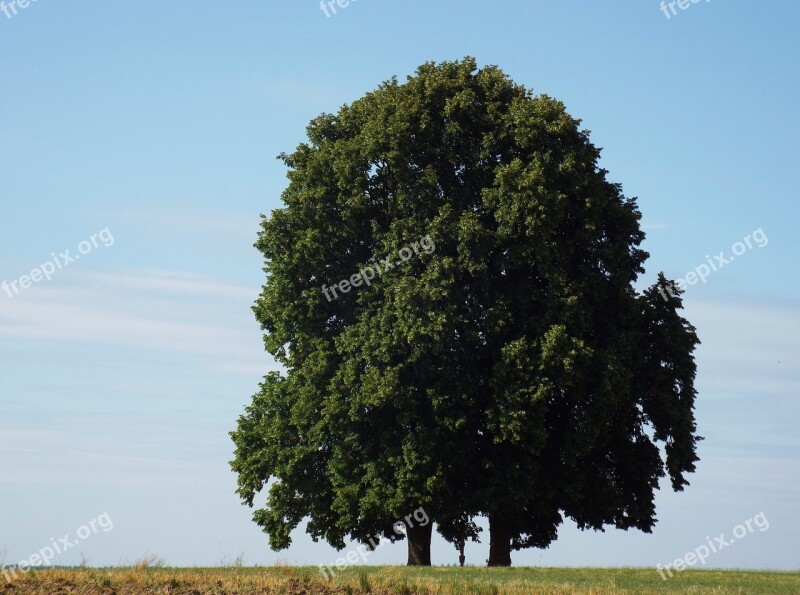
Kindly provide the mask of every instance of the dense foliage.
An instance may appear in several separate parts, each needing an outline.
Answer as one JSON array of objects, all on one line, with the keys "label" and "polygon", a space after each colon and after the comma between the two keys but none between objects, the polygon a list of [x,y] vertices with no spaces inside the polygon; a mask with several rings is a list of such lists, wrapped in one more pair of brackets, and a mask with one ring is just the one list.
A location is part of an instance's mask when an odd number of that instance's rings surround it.
[{"label": "dense foliage", "polygon": [[[402,85],[395,78],[334,114],[318,116],[308,127],[308,142],[282,158],[289,169],[283,207],[264,219],[257,247],[265,256],[267,279],[254,311],[265,333],[265,347],[286,369],[267,376],[233,435],[240,496],[249,506],[268,483],[268,501],[253,516],[277,550],[290,545],[290,532],[305,518],[309,535],[341,547],[348,536],[365,542],[377,532],[397,540],[393,524],[423,506],[445,537],[457,545],[477,536],[476,516],[489,516],[492,542],[490,564],[510,564],[510,548],[546,547],[566,516],[583,528],[601,529],[606,525],[650,531],[655,521],[654,491],[667,473],[674,489],[681,490],[696,461],[694,328],[679,315],[680,296],[664,298],[655,285],[641,294],[633,288],[646,260],[638,208],[598,165],[599,151],[559,101],[530,93],[494,67],[479,69],[471,58],[459,62],[424,65]],[[431,532],[410,530],[410,563],[425,563]],[[394,266],[357,285],[357,274],[384,263]]]}]

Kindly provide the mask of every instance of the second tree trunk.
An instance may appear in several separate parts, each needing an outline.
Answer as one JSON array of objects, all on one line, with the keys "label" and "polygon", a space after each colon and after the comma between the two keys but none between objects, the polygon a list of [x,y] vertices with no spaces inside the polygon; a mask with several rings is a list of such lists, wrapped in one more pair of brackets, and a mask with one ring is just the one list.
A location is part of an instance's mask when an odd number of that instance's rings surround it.
[{"label": "second tree trunk", "polygon": [[511,534],[509,524],[493,515],[490,515],[489,519],[490,531],[490,550],[488,566],[511,566]]},{"label": "second tree trunk", "polygon": [[425,526],[408,527],[407,531],[408,549],[408,566],[431,566],[431,551],[432,523],[429,523]]}]

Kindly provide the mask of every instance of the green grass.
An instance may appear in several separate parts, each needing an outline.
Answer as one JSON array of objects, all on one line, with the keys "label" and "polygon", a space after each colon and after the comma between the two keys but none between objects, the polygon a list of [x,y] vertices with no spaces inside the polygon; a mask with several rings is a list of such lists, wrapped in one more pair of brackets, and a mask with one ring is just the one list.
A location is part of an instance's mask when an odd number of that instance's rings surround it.
[{"label": "green grass", "polygon": [[462,594],[619,594],[660,593],[710,593],[719,594],[800,593],[800,572],[686,570],[665,581],[653,568],[465,568],[443,567],[421,568],[393,567],[350,567],[327,581],[316,567],[276,567],[260,568],[220,568],[198,569],[170,568],[59,569],[31,571],[9,584],[0,574],[0,595],[70,593],[116,595],[141,594],[244,595],[272,593],[290,595],[304,593],[319,594]]}]

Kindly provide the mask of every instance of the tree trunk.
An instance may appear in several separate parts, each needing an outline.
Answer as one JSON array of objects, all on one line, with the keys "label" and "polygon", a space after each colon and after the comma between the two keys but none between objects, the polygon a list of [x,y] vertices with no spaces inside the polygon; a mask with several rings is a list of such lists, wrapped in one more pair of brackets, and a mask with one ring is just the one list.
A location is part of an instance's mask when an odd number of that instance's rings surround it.
[{"label": "tree trunk", "polygon": [[490,550],[488,566],[511,566],[511,535],[510,528],[507,522],[498,518],[491,514],[489,518],[490,532]]},{"label": "tree trunk", "polygon": [[406,532],[408,543],[408,566],[431,566],[431,553],[432,523],[430,522],[425,526],[408,527]]}]

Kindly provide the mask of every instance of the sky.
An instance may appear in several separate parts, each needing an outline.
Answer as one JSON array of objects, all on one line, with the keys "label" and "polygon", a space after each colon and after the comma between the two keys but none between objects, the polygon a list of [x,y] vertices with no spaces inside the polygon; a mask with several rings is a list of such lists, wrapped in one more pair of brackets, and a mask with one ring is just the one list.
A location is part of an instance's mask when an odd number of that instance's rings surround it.
[{"label": "sky", "polygon": [[[727,544],[707,558],[706,567],[799,569],[800,483],[800,312],[797,233],[800,142],[800,2],[721,0],[660,7],[659,0],[510,0],[490,3],[471,0],[357,0],[327,17],[316,0],[215,2],[179,0],[161,3],[40,0],[0,16],[0,283],[0,407],[0,563],[14,564],[67,537],[53,564],[117,565],[154,555],[178,567],[227,564],[241,555],[245,564],[330,564],[341,555],[325,543],[313,543],[299,527],[288,550],[275,553],[236,495],[229,434],[264,374],[279,367],[263,349],[260,330],[250,309],[264,280],[262,256],[253,248],[261,215],[279,207],[286,170],[275,157],[305,141],[305,125],[322,112],[333,112],[396,75],[402,80],[424,62],[476,57],[480,66],[497,65],[518,83],[561,100],[603,150],[601,164],[628,195],[638,197],[650,259],[640,287],[654,283],[659,270],[675,279],[703,273],[685,292],[685,315],[698,329],[697,414],[701,459],[686,491],[675,495],[665,484],[657,497],[658,523],[652,534],[629,531],[581,532],[568,520],[549,549],[513,552],[513,564],[556,566],[652,566],[670,563],[723,534]],[[404,542],[374,551],[369,564],[405,564]],[[435,534],[433,564],[457,564],[457,552]],[[467,564],[482,565],[488,556],[487,531],[483,543],[467,545]]]}]

